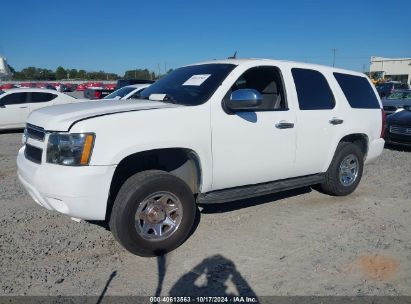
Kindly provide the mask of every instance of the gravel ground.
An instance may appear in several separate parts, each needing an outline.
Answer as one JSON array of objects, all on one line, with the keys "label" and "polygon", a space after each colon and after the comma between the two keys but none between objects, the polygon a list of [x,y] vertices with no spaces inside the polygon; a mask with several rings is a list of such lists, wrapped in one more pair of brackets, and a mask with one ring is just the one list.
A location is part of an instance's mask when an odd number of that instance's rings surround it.
[{"label": "gravel ground", "polygon": [[358,189],[351,196],[338,198],[327,196],[307,188],[256,199],[203,208],[200,221],[193,235],[179,248],[165,257],[157,258],[143,258],[131,255],[118,245],[104,226],[88,222],[77,223],[64,216],[37,206],[24,191],[17,180],[15,158],[21,143],[21,133],[0,133],[0,295],[100,295],[106,287],[106,295],[183,295],[194,294],[243,295],[411,295],[411,153],[386,148],[378,161],[366,167],[363,179]]}]

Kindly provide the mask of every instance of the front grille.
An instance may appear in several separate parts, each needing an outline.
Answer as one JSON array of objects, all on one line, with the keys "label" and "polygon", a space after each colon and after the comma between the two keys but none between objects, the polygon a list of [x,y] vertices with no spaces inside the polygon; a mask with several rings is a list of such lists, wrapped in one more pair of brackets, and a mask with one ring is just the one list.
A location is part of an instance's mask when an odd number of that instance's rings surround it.
[{"label": "front grille", "polygon": [[25,129],[26,136],[36,140],[43,141],[44,141],[45,136],[45,132],[43,128],[39,127],[29,124],[26,125],[26,131]]},{"label": "front grille", "polygon": [[411,136],[411,126],[407,127],[401,126],[396,126],[394,125],[390,127],[390,133],[397,134],[406,135]]},{"label": "front grille", "polygon": [[25,157],[29,160],[38,164],[41,164],[42,154],[43,150],[40,148],[35,147],[30,145],[26,143],[25,148]]}]

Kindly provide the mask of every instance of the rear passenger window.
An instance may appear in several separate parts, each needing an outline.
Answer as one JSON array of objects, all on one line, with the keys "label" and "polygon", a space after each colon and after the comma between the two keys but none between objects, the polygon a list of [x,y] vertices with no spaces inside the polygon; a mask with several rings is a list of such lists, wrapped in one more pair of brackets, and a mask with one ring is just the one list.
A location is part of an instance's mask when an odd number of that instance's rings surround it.
[{"label": "rear passenger window", "polygon": [[48,102],[56,98],[57,96],[56,94],[48,93],[36,92],[32,92],[31,95],[31,102],[34,103]]},{"label": "rear passenger window", "polygon": [[378,100],[368,80],[364,77],[357,76],[339,73],[334,73],[334,77],[335,77],[343,92],[351,107],[356,108],[379,109],[380,107]]},{"label": "rear passenger window", "polygon": [[292,73],[297,91],[299,106],[300,110],[313,110],[330,109],[334,108],[335,104],[334,97],[326,79],[323,74],[319,72],[314,70],[297,68],[293,68]]}]

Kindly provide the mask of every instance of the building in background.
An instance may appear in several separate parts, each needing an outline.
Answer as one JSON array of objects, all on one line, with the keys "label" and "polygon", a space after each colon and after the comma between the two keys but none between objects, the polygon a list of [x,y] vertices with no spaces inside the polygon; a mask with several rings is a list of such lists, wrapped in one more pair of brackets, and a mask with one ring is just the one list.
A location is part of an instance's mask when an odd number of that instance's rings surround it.
[{"label": "building in background", "polygon": [[398,81],[410,84],[411,80],[411,58],[387,58],[372,56],[371,59],[370,71],[370,75],[372,78],[387,81]]},{"label": "building in background", "polygon": [[0,81],[4,80],[8,80],[11,79],[12,75],[12,74],[9,68],[7,63],[6,58],[2,57],[0,57]]}]

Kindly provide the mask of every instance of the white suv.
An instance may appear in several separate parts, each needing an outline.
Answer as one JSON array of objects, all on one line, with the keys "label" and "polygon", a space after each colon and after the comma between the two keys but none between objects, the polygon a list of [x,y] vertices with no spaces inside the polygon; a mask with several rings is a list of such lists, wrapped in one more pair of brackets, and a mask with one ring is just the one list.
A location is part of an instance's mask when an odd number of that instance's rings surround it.
[{"label": "white suv", "polygon": [[32,113],[27,121],[25,145],[19,152],[17,160],[19,179],[36,202],[45,207],[78,218],[92,220],[107,220],[116,239],[130,252],[144,256],[162,254],[179,246],[190,234],[196,214],[196,203],[205,204],[232,201],[309,185],[318,185],[323,192],[336,196],[347,195],[354,191],[361,179],[364,164],[375,159],[383,150],[384,113],[377,93],[368,78],[360,73],[328,67],[292,62],[255,59],[235,59],[200,63],[179,68],[144,90],[137,101],[96,101],[45,108]]}]

